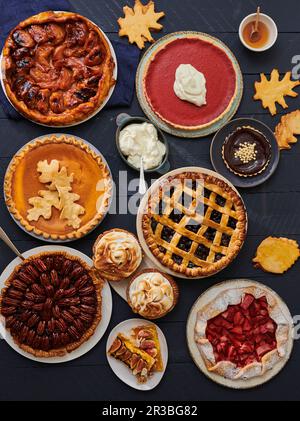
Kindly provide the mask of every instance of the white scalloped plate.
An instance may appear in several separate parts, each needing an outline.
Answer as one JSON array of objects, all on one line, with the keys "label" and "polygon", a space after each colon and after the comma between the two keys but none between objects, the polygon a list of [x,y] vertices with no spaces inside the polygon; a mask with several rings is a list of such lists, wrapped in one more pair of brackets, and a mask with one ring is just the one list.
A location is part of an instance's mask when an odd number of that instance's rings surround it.
[{"label": "white scalloped plate", "polygon": [[[112,312],[112,297],[110,287],[108,282],[105,282],[102,291],[102,317],[93,335],[77,349],[70,353],[62,357],[44,358],[40,358],[36,357],[31,354],[24,351],[15,343],[10,333],[5,328],[3,322],[3,318],[0,318],[0,334],[10,347],[23,356],[31,360],[39,362],[51,364],[56,363],[64,363],[79,358],[91,350],[101,339],[107,330],[110,320]],[[77,256],[87,263],[91,268],[93,265],[92,260],[84,254],[72,248],[52,245],[53,246],[45,246],[34,248],[23,253],[24,257],[27,258],[42,252],[53,251],[64,251],[72,255]],[[3,272],[0,277],[0,290],[4,287],[5,282],[18,264],[22,261],[18,257],[12,261]]]},{"label": "white scalloped plate", "polygon": [[[246,279],[238,279],[234,280],[228,280],[213,286],[204,292],[195,302],[190,311],[187,322],[186,331],[187,342],[190,354],[194,362],[204,375],[211,379],[213,381],[223,386],[235,389],[248,389],[257,387],[267,382],[277,375],[282,370],[289,360],[293,349],[293,326],[292,317],[288,308],[279,295],[268,287],[258,282]],[[244,287],[248,287],[250,286],[256,286],[266,290],[274,296],[275,296],[279,303],[281,310],[286,318],[291,322],[288,349],[288,353],[274,368],[268,371],[262,376],[246,380],[233,380],[227,379],[217,374],[208,371],[194,339],[194,333],[197,316],[198,311],[214,299],[218,295],[225,290]]]}]

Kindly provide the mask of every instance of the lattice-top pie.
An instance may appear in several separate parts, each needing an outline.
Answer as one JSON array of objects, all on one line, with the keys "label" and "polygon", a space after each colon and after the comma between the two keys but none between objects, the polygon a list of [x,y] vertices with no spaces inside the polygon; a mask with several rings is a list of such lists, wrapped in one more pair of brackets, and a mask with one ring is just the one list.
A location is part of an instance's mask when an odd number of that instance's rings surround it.
[{"label": "lattice-top pie", "polygon": [[149,248],[153,254],[161,263],[174,271],[190,277],[199,277],[211,275],[219,271],[229,264],[236,256],[242,245],[246,234],[247,220],[245,208],[238,194],[224,181],[216,177],[196,172],[185,172],[163,180],[156,191],[152,191],[142,222],[144,237]]},{"label": "lattice-top pie", "polygon": [[61,356],[73,351],[92,336],[101,318],[101,293],[103,281],[97,278],[87,264],[79,258],[63,252],[50,252],[40,254],[29,258],[16,268],[6,282],[6,286],[2,291],[0,299],[0,313],[4,318],[6,327],[19,347],[37,357],[50,357]]},{"label": "lattice-top pie", "polygon": [[4,85],[9,99],[18,111],[26,117],[39,123],[54,126],[63,126],[82,121],[94,113],[107,97],[110,90],[114,83],[113,75],[114,63],[108,42],[97,26],[87,19],[75,13],[63,12],[43,12],[25,20],[12,30],[4,45],[3,54]]}]

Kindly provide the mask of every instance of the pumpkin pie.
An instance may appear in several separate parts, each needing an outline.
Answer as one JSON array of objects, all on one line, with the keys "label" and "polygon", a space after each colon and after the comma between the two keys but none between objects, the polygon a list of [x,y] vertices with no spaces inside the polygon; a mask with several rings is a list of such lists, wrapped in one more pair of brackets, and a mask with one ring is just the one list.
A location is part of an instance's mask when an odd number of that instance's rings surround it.
[{"label": "pumpkin pie", "polygon": [[83,141],[71,136],[60,135],[55,135],[47,137],[40,138],[28,144],[15,155],[8,168],[4,183],[5,198],[8,209],[14,218],[29,232],[48,240],[70,240],[80,238],[91,231],[100,223],[107,211],[110,201],[112,189],[112,181],[109,169],[103,159]]}]

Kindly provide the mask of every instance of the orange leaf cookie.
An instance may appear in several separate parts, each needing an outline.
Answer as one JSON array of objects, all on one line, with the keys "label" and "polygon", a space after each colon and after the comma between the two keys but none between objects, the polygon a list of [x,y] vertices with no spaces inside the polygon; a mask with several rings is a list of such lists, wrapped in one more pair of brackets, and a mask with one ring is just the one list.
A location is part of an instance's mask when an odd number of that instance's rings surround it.
[{"label": "orange leaf cookie", "polygon": [[255,267],[260,268],[267,272],[278,274],[282,274],[292,267],[299,257],[300,253],[299,250],[299,246],[296,241],[285,238],[280,238],[268,237],[261,243],[257,250],[256,255],[253,261]]},{"label": "orange leaf cookie", "polygon": [[140,0],[135,0],[135,4],[133,8],[126,6],[123,9],[125,16],[124,18],[119,18],[118,21],[120,28],[119,32],[119,36],[127,36],[131,44],[136,43],[140,49],[144,48],[146,41],[152,42],[154,41],[150,32],[150,29],[158,31],[162,29],[162,25],[158,23],[158,20],[164,16],[165,16],[165,12],[155,13],[155,5],[153,1],[150,1],[147,5],[143,5]]},{"label": "orange leaf cookie", "polygon": [[282,117],[280,123],[276,126],[275,131],[275,136],[277,140],[280,149],[291,149],[290,143],[296,143],[298,139],[295,135],[300,135],[300,110],[297,110],[288,114],[287,114]]},{"label": "orange leaf cookie", "polygon": [[255,82],[255,87],[256,93],[253,99],[262,101],[263,108],[268,108],[271,114],[273,115],[277,114],[276,103],[280,104],[284,109],[289,108],[285,101],[284,96],[296,97],[299,94],[295,92],[294,93],[293,88],[300,85],[300,81],[291,81],[291,72],[286,73],[282,80],[279,80],[279,73],[277,69],[273,69],[270,80],[266,78],[265,74],[261,74],[261,82]]}]

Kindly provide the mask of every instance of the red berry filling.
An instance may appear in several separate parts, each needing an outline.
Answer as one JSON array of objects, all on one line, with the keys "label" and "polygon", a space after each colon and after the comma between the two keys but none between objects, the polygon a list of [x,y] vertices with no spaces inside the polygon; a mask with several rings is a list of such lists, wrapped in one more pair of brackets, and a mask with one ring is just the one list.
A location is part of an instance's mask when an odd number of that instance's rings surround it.
[{"label": "red berry filling", "polygon": [[269,314],[267,300],[265,296],[258,299],[247,293],[242,302],[238,305],[229,305],[226,311],[211,319],[207,322],[206,336],[212,345],[216,362],[225,361],[229,361],[235,364],[239,367],[243,367],[256,361],[260,362],[263,356],[269,352],[277,348],[276,333],[277,325],[271,318]]}]

